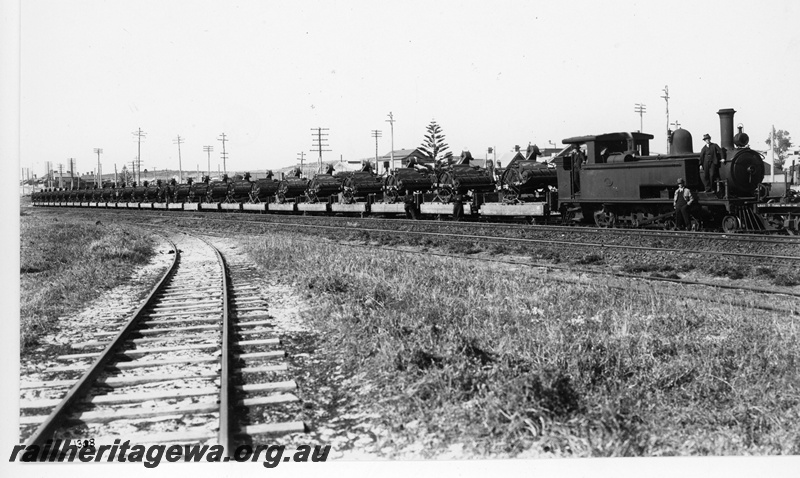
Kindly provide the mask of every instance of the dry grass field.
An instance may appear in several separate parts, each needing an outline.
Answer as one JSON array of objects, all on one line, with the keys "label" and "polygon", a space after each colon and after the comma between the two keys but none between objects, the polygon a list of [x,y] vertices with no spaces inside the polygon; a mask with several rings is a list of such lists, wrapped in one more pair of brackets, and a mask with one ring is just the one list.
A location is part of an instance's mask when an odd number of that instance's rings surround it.
[{"label": "dry grass field", "polygon": [[538,269],[515,269],[456,259],[381,251],[370,246],[354,249],[283,233],[268,234],[248,244],[250,254],[269,274],[294,284],[313,305],[306,314],[328,349],[337,350],[334,360],[353,378],[350,392],[390,430],[394,445],[421,441],[431,455],[456,445],[478,455],[527,456],[627,456],[800,454],[800,325],[795,317],[660,294],[610,289],[600,281],[592,286],[553,283]]},{"label": "dry grass field", "polygon": [[[360,411],[375,416],[373,426],[390,432],[376,437],[376,449],[399,449],[408,444],[421,444],[420,456],[432,456],[457,447],[470,456],[572,456],[773,455],[800,454],[800,324],[797,317],[662,294],[656,286],[647,292],[608,287],[601,278],[590,286],[551,281],[542,269],[389,251],[366,244],[359,248],[338,246],[325,238],[271,231],[253,239],[240,238],[252,260],[271,278],[293,287],[304,303],[303,318],[313,329],[324,366],[312,373],[323,374],[334,367],[348,377],[336,392],[357,401]],[[131,268],[144,263],[153,252],[153,239],[121,222],[111,224],[22,213],[21,305],[23,351],[69,307],[78,307],[128,276]],[[305,389],[305,400],[315,392]]]},{"label": "dry grass field", "polygon": [[103,290],[112,288],[130,276],[131,268],[146,263],[153,253],[153,242],[151,237],[135,228],[110,225],[65,215],[58,218],[53,215],[22,211],[20,219],[21,224],[20,297],[20,342],[23,353],[36,342],[41,334],[55,326],[58,317],[65,314],[67,307],[76,310],[99,295]]}]

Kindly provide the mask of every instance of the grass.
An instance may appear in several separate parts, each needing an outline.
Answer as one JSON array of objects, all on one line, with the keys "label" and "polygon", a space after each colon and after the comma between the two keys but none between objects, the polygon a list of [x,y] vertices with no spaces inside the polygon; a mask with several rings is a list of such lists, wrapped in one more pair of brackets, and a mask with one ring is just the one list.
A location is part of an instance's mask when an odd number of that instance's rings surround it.
[{"label": "grass", "polygon": [[[315,305],[307,315],[322,339],[338,351],[336,359],[348,374],[360,377],[350,393],[369,387],[365,407],[377,412],[395,445],[420,442],[437,451],[459,443],[478,454],[501,453],[513,456],[629,456],[762,454],[800,454],[800,382],[798,378],[800,331],[796,318],[672,297],[596,286],[553,284],[543,276],[523,270],[509,274],[499,267],[446,258],[378,251],[366,246],[356,249],[300,240],[293,234],[269,234],[247,247],[255,262],[269,266],[272,276],[287,277]],[[582,258],[587,263],[601,262],[599,256]],[[403,426],[416,419],[419,426]]]},{"label": "grass", "polygon": [[130,276],[131,267],[146,263],[153,254],[153,242],[147,235],[135,229],[80,220],[59,219],[35,214],[25,214],[21,216],[20,306],[21,323],[20,336],[22,353],[37,343],[41,335],[51,332],[66,309],[75,310],[99,296],[103,290],[112,288]]}]

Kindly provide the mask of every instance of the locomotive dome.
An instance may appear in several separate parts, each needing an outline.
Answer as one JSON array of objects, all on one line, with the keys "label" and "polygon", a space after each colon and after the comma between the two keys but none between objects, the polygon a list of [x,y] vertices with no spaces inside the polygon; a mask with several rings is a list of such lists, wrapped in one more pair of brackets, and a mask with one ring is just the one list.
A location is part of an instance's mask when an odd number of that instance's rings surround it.
[{"label": "locomotive dome", "polygon": [[679,128],[672,133],[669,154],[675,155],[684,154],[689,154],[693,153],[693,142],[691,133],[687,130]]}]

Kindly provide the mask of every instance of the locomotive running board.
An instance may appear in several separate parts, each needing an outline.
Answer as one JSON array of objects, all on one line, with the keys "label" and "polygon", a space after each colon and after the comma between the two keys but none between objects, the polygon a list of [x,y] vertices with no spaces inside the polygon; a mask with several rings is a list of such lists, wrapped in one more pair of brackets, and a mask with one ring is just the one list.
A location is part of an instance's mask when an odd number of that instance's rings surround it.
[{"label": "locomotive running board", "polygon": [[480,214],[483,216],[532,216],[539,217],[545,215],[545,203],[526,203],[524,204],[483,204],[480,208]]},{"label": "locomotive running board", "polygon": [[199,208],[199,203],[184,203],[183,206],[183,210],[188,211],[197,211]]},{"label": "locomotive running board", "polygon": [[167,205],[167,209],[172,210],[182,210],[183,208],[183,203],[170,203]]},{"label": "locomotive running board", "polygon": [[223,210],[231,210],[240,211],[241,209],[241,204],[237,203],[221,203],[219,207]]},{"label": "locomotive running board", "polygon": [[152,208],[155,209],[165,209],[167,208],[167,204],[165,203],[152,203]]},{"label": "locomotive running board", "polygon": [[219,204],[217,203],[200,203],[198,207],[202,210],[219,210]]}]

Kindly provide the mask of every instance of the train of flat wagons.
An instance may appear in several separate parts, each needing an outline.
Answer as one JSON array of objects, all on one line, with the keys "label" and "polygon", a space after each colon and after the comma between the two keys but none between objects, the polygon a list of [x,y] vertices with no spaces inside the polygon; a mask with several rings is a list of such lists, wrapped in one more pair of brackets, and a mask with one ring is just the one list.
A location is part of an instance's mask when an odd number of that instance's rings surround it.
[{"label": "train of flat wagons", "polygon": [[473,165],[469,152],[449,164],[427,163],[415,158],[384,176],[374,174],[368,164],[362,171],[322,173],[303,179],[299,170],[281,179],[270,177],[252,180],[248,174],[232,178],[181,183],[160,181],[116,187],[110,183],[94,188],[45,190],[32,195],[33,205],[196,211],[218,210],[289,214],[374,215],[465,220],[522,220],[534,223],[593,224],[598,226],[671,229],[676,226],[673,199],[679,177],[697,194],[701,208],[692,216],[692,230],[721,230],[725,232],[776,232],[800,233],[800,199],[791,187],[784,187],[779,196],[765,190],[763,156],[748,146],[749,139],[742,127],[733,134],[734,109],[718,110],[724,158],[720,167],[720,179],[710,186],[701,182],[699,153],[693,152],[691,132],[681,128],[671,134],[669,155],[651,155],[649,149],[650,134],[626,132],[564,138],[564,149],[548,162],[537,157],[536,150],[517,155],[503,170]]}]

